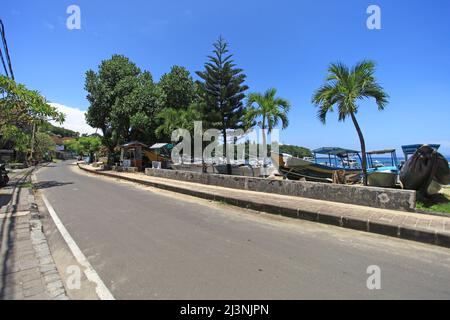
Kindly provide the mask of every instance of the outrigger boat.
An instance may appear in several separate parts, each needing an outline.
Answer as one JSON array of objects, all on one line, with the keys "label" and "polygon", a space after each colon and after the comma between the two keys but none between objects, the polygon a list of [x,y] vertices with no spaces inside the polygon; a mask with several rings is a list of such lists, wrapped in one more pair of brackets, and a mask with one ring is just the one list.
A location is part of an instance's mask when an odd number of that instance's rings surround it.
[{"label": "outrigger boat", "polygon": [[[271,155],[273,163],[277,166],[280,173],[288,179],[296,180],[305,179],[309,181],[333,183],[333,175],[339,171],[343,171],[347,181],[352,182],[360,181],[362,171],[360,165],[354,160],[357,156],[361,161],[360,152],[353,150],[334,147],[327,147],[313,150],[314,160],[297,158],[287,154],[281,154],[273,152]],[[319,163],[319,155],[326,155],[326,163]]]},{"label": "outrigger boat", "polygon": [[[368,162],[368,168],[367,172],[368,176],[368,186],[381,187],[392,188],[396,187],[398,178],[399,171],[397,158],[395,149],[386,149],[388,150],[371,151],[366,153]],[[389,154],[391,159],[389,165],[385,165],[372,157],[375,156],[385,155]]]}]

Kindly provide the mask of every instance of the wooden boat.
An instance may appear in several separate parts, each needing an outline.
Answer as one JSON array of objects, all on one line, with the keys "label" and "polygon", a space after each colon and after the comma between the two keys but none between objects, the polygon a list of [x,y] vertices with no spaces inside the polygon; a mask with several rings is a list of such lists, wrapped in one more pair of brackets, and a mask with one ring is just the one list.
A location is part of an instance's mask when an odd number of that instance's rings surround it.
[{"label": "wooden boat", "polygon": [[[351,157],[356,156],[360,157],[358,151],[341,148],[331,147],[327,147],[314,150],[314,161],[307,160],[295,157],[285,154],[281,154],[273,152],[271,156],[273,162],[279,169],[280,173],[289,179],[295,180],[306,179],[307,181],[324,182],[333,183],[333,177],[338,171],[344,174],[347,181],[352,182],[360,181],[362,170],[354,165],[350,166],[351,161]],[[326,155],[328,160],[327,164],[322,164],[318,163],[319,159],[319,155]]]},{"label": "wooden boat", "polygon": [[410,145],[402,147],[405,157],[405,163],[402,167],[400,173],[400,178],[403,188],[407,189],[420,191],[426,195],[433,195],[438,193],[442,187],[450,184],[450,169],[447,160],[438,151],[440,145]]},{"label": "wooden boat", "polygon": [[[398,167],[398,163],[395,149],[389,149],[385,150],[371,151],[366,153],[368,162],[368,186],[392,188],[396,187],[398,178],[399,171]],[[376,156],[385,155],[390,154],[391,160],[389,166],[382,164],[377,160],[372,157]]]}]

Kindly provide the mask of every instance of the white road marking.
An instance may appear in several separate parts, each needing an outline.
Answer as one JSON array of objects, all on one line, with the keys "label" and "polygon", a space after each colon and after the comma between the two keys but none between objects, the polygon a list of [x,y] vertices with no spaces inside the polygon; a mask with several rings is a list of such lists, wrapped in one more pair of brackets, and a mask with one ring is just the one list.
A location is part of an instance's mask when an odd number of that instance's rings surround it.
[{"label": "white road marking", "polygon": [[42,198],[54,222],[77,261],[81,265],[85,268],[84,273],[89,281],[96,283],[96,292],[98,296],[101,300],[115,300],[112,294],[89,262],[78,246],[65,227],[55,211],[43,193]]}]

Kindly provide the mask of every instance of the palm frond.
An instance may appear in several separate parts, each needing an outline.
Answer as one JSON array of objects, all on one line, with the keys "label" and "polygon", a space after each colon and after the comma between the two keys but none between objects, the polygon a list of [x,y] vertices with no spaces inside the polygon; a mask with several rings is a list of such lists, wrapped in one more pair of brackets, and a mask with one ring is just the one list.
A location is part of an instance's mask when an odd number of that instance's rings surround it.
[{"label": "palm frond", "polygon": [[324,103],[320,105],[319,104],[318,109],[317,116],[320,121],[324,124],[326,124],[326,117],[328,112],[332,112],[333,110],[333,106],[330,104],[328,103]]},{"label": "palm frond", "polygon": [[326,80],[331,81],[346,82],[348,78],[349,72],[349,70],[347,66],[340,62],[336,62],[338,63],[333,63],[329,66],[328,73],[329,73]]}]

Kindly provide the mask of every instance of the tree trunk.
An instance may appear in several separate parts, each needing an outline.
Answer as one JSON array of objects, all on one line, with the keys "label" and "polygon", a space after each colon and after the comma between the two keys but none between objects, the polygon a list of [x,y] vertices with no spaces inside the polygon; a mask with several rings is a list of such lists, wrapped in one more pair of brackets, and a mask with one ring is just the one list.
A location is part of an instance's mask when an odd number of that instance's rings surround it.
[{"label": "tree trunk", "polygon": [[35,139],[36,125],[37,124],[33,123],[32,128],[31,146],[31,153],[30,158],[31,156],[31,161],[35,160],[34,159],[35,149]]},{"label": "tree trunk", "polygon": [[263,142],[262,140],[263,146],[262,147],[263,155],[263,168],[265,168],[267,153],[267,145],[266,128],[266,124],[265,126],[266,121],[266,117],[267,116],[263,115],[262,128],[262,136]]},{"label": "tree trunk", "polygon": [[227,138],[226,127],[223,131],[224,143],[224,152],[226,159],[227,176],[228,175],[232,175],[232,168],[231,164],[229,160],[227,149]]},{"label": "tree trunk", "polygon": [[367,186],[367,165],[366,150],[365,141],[360,127],[354,114],[355,113],[351,113],[351,117],[359,137],[360,142],[361,146],[362,166],[363,176],[363,182],[364,186]]}]

